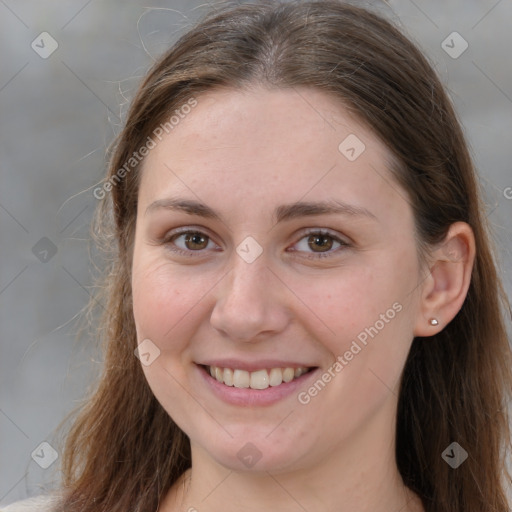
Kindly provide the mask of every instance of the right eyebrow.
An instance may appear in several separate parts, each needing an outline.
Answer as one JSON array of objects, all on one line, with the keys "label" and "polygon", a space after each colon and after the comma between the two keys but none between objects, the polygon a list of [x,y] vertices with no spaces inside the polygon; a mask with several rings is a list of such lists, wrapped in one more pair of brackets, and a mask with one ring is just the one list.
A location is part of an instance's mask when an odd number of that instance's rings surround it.
[{"label": "right eyebrow", "polygon": [[154,201],[146,209],[145,214],[162,208],[171,210],[182,211],[189,214],[217,220],[221,221],[220,215],[218,214],[212,209],[206,205],[195,200],[166,198]]}]

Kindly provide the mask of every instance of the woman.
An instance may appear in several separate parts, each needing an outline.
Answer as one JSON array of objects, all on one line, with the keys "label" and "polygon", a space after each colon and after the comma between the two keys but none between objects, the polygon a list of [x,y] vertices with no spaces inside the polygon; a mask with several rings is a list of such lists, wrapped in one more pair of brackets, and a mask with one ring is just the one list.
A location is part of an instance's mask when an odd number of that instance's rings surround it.
[{"label": "woman", "polygon": [[507,511],[505,454],[510,442],[506,402],[512,387],[510,355],[503,314],[507,307],[493,261],[474,169],[454,110],[435,73],[418,50],[388,22],[367,11],[335,1],[229,6],[205,18],[156,63],[140,87],[112,156],[108,177],[97,194],[102,196],[96,232],[105,237],[114,259],[106,277],[108,304],[102,331],[105,343],[105,369],[97,389],[72,425],[64,452],[61,495],[47,509],[70,512],[263,510],[448,512]]}]

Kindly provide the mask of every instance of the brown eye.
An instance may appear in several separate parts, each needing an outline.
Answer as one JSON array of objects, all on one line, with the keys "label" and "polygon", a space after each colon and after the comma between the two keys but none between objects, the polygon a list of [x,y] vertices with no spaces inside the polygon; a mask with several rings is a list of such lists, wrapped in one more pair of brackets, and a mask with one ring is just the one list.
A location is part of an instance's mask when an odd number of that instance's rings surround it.
[{"label": "brown eye", "polygon": [[172,252],[181,256],[206,257],[207,255],[211,255],[211,251],[218,251],[222,249],[216,245],[212,238],[203,232],[192,230],[184,230],[177,233],[170,233],[162,239],[162,243]]},{"label": "brown eye", "polygon": [[350,247],[350,243],[335,235],[323,230],[315,230],[307,233],[295,244],[291,251],[303,257],[311,259],[318,258],[324,258],[339,255],[343,249]]},{"label": "brown eye", "polygon": [[330,235],[317,234],[313,234],[308,237],[308,246],[315,252],[325,252],[330,250],[333,246],[333,239]]},{"label": "brown eye", "polygon": [[197,232],[184,233],[184,242],[187,249],[192,250],[198,250],[205,249],[208,245],[209,237],[201,233]]}]

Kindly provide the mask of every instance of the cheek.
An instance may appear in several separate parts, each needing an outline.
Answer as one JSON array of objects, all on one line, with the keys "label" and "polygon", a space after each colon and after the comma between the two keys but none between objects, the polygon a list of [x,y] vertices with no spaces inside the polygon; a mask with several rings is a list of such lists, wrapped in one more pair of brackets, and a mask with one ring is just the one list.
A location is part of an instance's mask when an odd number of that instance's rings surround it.
[{"label": "cheek", "polygon": [[[412,324],[409,318],[413,312],[409,305],[412,282],[411,276],[418,270],[409,251],[400,258],[397,253],[370,265],[353,265],[328,276],[311,277],[295,280],[293,291],[308,307],[302,317],[311,335],[329,351],[333,361],[340,356],[346,361],[343,372],[345,377],[336,381],[340,382],[346,378],[351,382],[358,382],[358,387],[366,380],[367,392],[373,392],[380,384],[376,374],[392,387],[405,361],[412,338]],[[358,392],[364,392],[361,387]]]},{"label": "cheek", "polygon": [[371,321],[375,322],[383,312],[391,306],[396,298],[390,286],[384,269],[374,266],[352,265],[342,269],[335,269],[331,272],[316,276],[309,275],[294,279],[293,290],[299,299],[306,307],[303,318],[309,318],[310,329],[316,332],[317,337],[323,333],[322,337],[332,350],[337,352],[344,351],[352,338]]},{"label": "cheek", "polygon": [[178,340],[182,338],[175,335],[188,326],[194,325],[193,318],[204,292],[204,283],[197,279],[190,279],[186,272],[175,272],[168,263],[160,263],[156,265],[149,263],[145,265],[134,266],[132,281],[133,299],[133,312],[139,340],[149,338],[155,341],[163,351],[171,347],[167,340]]},{"label": "cheek", "polygon": [[402,271],[410,277],[409,269],[394,263],[382,261],[377,265],[346,268],[333,279],[308,279],[301,283],[297,282],[296,292],[312,310],[308,313],[310,333],[331,353],[331,365],[325,369],[324,376],[328,382],[326,386],[314,384],[309,388],[302,389],[301,404],[307,403],[305,410],[309,410],[312,416],[329,418],[325,426],[339,435],[341,428],[344,436],[363,423],[394,394],[398,394],[397,385],[410,345],[411,333],[408,310],[404,303],[409,289],[407,279],[400,275]]}]

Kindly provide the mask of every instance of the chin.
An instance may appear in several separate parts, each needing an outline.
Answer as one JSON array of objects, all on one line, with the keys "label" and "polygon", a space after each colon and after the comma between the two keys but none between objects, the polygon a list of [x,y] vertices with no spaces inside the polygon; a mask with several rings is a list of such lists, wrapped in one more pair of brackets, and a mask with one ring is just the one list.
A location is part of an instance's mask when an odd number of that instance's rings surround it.
[{"label": "chin", "polygon": [[[256,473],[261,472],[279,473],[299,469],[304,466],[307,453],[303,453],[305,448],[304,444],[290,438],[269,440],[269,438],[261,437],[261,429],[258,437],[248,434],[231,439],[223,444],[215,443],[202,449],[219,464],[233,471],[250,472]],[[300,453],[297,447],[300,446]]]}]

